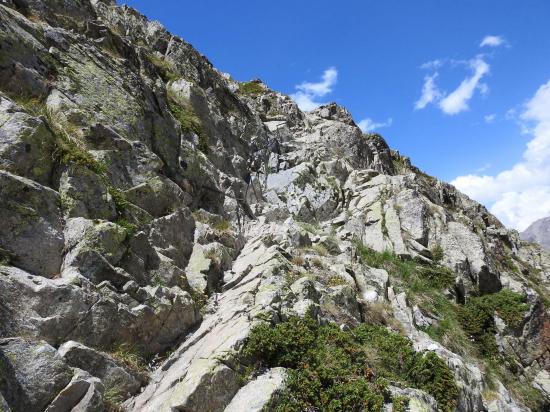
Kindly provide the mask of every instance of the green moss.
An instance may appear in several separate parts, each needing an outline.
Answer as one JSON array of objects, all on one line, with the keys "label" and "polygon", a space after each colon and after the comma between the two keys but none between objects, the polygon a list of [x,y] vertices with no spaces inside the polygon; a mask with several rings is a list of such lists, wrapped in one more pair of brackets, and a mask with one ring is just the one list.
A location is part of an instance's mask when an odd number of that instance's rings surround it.
[{"label": "green moss", "polygon": [[[410,340],[381,326],[362,325],[352,330],[343,331],[334,324],[320,326],[311,318],[290,317],[287,321],[275,326],[263,323],[253,328],[243,354],[257,360],[260,366],[274,367],[279,366],[288,368],[289,374],[286,388],[276,402],[275,411],[300,411],[313,409],[327,411],[379,411],[390,396],[386,389],[388,380],[401,382],[406,385],[426,390],[438,400],[441,410],[452,410],[456,403],[458,391],[448,367],[434,354],[425,355],[415,352]],[[441,386],[446,384],[446,392],[440,391]],[[394,399],[398,404],[402,399]]]},{"label": "green moss", "polygon": [[255,96],[264,93],[265,91],[264,87],[259,83],[254,81],[250,81],[248,82],[244,82],[240,83],[237,92],[238,93],[242,95]]},{"label": "green moss", "polygon": [[195,133],[198,137],[198,149],[202,152],[206,154],[209,152],[209,147],[207,138],[201,120],[195,112],[191,104],[182,104],[176,103],[173,99],[169,98],[168,102],[170,111],[174,117],[180,124],[184,132],[190,132]]}]

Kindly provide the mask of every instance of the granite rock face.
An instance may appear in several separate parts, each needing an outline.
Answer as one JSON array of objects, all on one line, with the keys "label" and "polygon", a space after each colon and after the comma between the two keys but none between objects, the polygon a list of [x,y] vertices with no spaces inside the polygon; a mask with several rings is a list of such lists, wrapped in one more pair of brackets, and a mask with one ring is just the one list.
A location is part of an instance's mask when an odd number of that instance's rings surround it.
[{"label": "granite rock face", "polygon": [[536,242],[540,244],[546,251],[550,250],[550,217],[546,217],[538,220],[534,222],[524,231],[520,234],[523,239],[530,242]]},{"label": "granite rock face", "polygon": [[[405,157],[391,150],[380,135],[362,133],[347,110],[333,103],[305,113],[289,98],[257,80],[241,84],[218,70],[192,46],[133,9],[110,0],[9,0],[0,2],[0,296],[0,409],[12,411],[244,411],[275,407],[278,393],[285,390],[288,371],[282,368],[266,369],[246,378],[243,349],[252,328],[261,322],[280,323],[292,316],[311,316],[321,323],[334,322],[346,330],[365,322],[382,324],[410,338],[417,352],[434,351],[451,369],[459,391],[457,411],[510,411],[543,410],[550,405],[550,319],[549,315],[550,255],[505,227],[483,207],[449,185],[420,171]],[[495,374],[485,361],[469,351],[472,336],[466,336],[462,348],[450,335],[434,333],[446,323],[444,307],[459,308],[478,296],[494,296],[504,289],[523,297],[525,309],[517,323],[494,311],[489,322],[499,358],[506,360],[506,376]],[[392,383],[387,391],[409,400],[409,410],[438,410],[437,401],[424,391]],[[422,267],[420,282],[405,283],[395,265],[382,266],[365,259],[360,250]],[[421,294],[422,281],[437,282],[437,301]],[[447,280],[433,279],[435,265]]]}]

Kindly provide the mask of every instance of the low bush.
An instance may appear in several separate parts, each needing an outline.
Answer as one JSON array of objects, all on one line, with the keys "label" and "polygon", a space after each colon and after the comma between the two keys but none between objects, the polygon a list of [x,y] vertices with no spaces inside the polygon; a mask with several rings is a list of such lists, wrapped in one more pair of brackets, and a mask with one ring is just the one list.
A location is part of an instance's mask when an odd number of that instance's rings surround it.
[{"label": "low bush", "polygon": [[[433,353],[424,354],[415,352],[410,340],[381,326],[362,325],[352,330],[343,331],[334,324],[320,325],[311,318],[292,317],[274,327],[264,322],[253,329],[244,349],[244,354],[256,360],[259,366],[275,367],[280,366],[288,368],[289,373],[286,388],[273,406],[278,411],[322,410],[327,411],[379,411],[391,397],[387,389],[387,382],[391,380],[424,390],[433,395],[442,411],[455,410],[458,394],[458,389],[446,364]],[[395,399],[400,405],[404,399]]]}]

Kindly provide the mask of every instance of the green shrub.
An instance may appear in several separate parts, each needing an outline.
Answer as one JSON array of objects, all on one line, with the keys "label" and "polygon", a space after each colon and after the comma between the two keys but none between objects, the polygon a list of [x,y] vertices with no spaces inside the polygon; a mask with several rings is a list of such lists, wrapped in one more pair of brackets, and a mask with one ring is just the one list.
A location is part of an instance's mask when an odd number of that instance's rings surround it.
[{"label": "green shrub", "polygon": [[[381,326],[362,325],[352,330],[343,331],[334,324],[319,325],[311,318],[290,317],[287,321],[274,326],[264,323],[254,327],[244,348],[244,355],[256,360],[260,366],[274,367],[279,366],[288,368],[289,374],[286,387],[274,406],[277,411],[300,411],[313,409],[327,411],[379,411],[390,396],[386,389],[387,380],[399,381],[406,385],[423,389],[434,396],[443,410],[450,410],[456,403],[458,392],[451,373],[445,363],[434,354],[425,355],[415,352],[410,340]],[[444,383],[448,387],[446,392],[439,390]],[[394,399],[398,404],[404,400]]]},{"label": "green shrub", "polygon": [[107,190],[113,200],[118,215],[121,215],[128,207],[129,203],[125,196],[123,192],[113,186],[110,182],[106,182],[107,186]]},{"label": "green shrub", "polygon": [[458,307],[458,318],[463,329],[467,335],[475,344],[481,356],[488,358],[493,357],[498,355],[498,348],[495,337],[495,327],[494,316],[496,312],[509,326],[514,327],[519,325],[528,307],[523,296],[509,289],[504,289],[496,293],[482,296],[469,298],[465,305]]},{"label": "green shrub", "polygon": [[438,263],[443,259],[444,255],[444,251],[440,244],[434,246],[431,251],[432,255],[432,260],[433,258],[434,263]]},{"label": "green shrub", "polygon": [[255,96],[264,93],[265,91],[264,87],[259,83],[255,81],[251,81],[247,82],[243,82],[239,84],[238,90],[237,92],[242,95]]},{"label": "green shrub", "polygon": [[137,225],[130,223],[127,219],[123,218],[117,218],[114,223],[124,228],[128,234],[128,235],[132,236],[136,233],[138,229]]},{"label": "green shrub", "polygon": [[433,352],[429,352],[417,359],[416,363],[410,371],[410,379],[416,383],[417,387],[431,394],[438,402],[438,408],[443,411],[454,411],[457,403],[458,393],[458,389],[452,373],[446,363]]}]

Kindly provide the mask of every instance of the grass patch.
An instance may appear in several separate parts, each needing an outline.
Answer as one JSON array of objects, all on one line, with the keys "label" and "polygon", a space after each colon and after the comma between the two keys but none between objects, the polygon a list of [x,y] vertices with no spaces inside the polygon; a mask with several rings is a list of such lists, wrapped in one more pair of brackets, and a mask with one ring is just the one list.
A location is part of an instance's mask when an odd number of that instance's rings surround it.
[{"label": "grass patch", "polygon": [[214,223],[213,223],[211,227],[215,230],[220,233],[227,233],[231,231],[231,224],[228,220],[222,219],[218,221]]},{"label": "grass patch", "polygon": [[103,401],[104,407],[106,412],[124,412],[122,405],[124,398],[123,394],[121,393],[119,389],[114,387],[110,387],[105,389],[103,396]]},{"label": "grass patch", "polygon": [[199,309],[201,309],[205,307],[208,299],[207,295],[199,291],[197,291],[191,288],[189,292],[193,300]]},{"label": "grass patch", "polygon": [[249,82],[245,82],[239,83],[239,84],[237,92],[239,94],[249,96],[256,96],[260,94],[265,93],[266,91],[263,86],[259,82],[253,81],[247,81]]},{"label": "grass patch", "polygon": [[136,348],[126,343],[123,343],[116,347],[110,354],[115,360],[137,373],[142,374],[146,372],[148,368],[144,358],[141,356]]},{"label": "grass patch", "polygon": [[320,227],[320,223],[316,221],[311,223],[305,222],[296,221],[296,224],[302,229],[313,234],[315,234],[319,231]]},{"label": "grass patch", "polygon": [[297,255],[292,257],[291,262],[294,265],[300,266],[304,266],[305,264],[305,260],[303,256],[301,255]]},{"label": "grass patch", "polygon": [[426,391],[435,397],[441,411],[453,411],[457,403],[458,391],[451,372],[445,363],[433,353],[422,354],[415,352],[410,340],[381,326],[362,325],[352,330],[343,331],[333,324],[320,326],[311,318],[290,317],[287,321],[275,326],[263,323],[253,329],[244,349],[245,354],[258,361],[259,366],[275,367],[280,366],[288,368],[289,376],[286,388],[278,399],[275,407],[275,411],[295,411],[312,410],[335,411],[380,411],[391,396],[387,390],[387,381],[397,381]]},{"label": "grass patch", "polygon": [[285,272],[285,279],[286,285],[290,287],[292,284],[301,278],[306,276],[299,271],[295,270],[289,270]]},{"label": "grass patch", "polygon": [[124,228],[128,235],[131,236],[137,233],[138,228],[137,225],[130,223],[127,219],[123,218],[117,218],[114,223]]},{"label": "grass patch", "polygon": [[454,285],[455,277],[454,273],[447,268],[436,264],[430,264],[420,263],[414,260],[404,260],[386,249],[384,252],[378,252],[365,246],[359,242],[355,242],[357,253],[361,258],[364,264],[374,268],[385,269],[389,274],[398,278],[406,284],[408,291],[415,293],[422,292],[431,289],[440,289],[450,288]]},{"label": "grass patch", "polygon": [[326,279],[325,284],[326,286],[333,287],[348,285],[348,282],[342,277],[338,275],[331,275]]},{"label": "grass patch", "polygon": [[324,263],[319,258],[315,257],[316,258],[311,259],[311,265],[317,268],[322,269],[325,267]]},{"label": "grass patch", "polygon": [[181,77],[177,72],[174,64],[168,61],[163,58],[153,54],[148,55],[149,60],[152,64],[156,68],[158,73],[164,82],[175,81],[180,79]]},{"label": "grass patch", "polygon": [[206,154],[209,152],[209,148],[207,136],[206,136],[201,119],[198,117],[191,104],[179,104],[169,97],[168,102],[169,109],[173,116],[180,124],[184,132],[191,132],[197,135],[198,139],[198,143],[197,148],[202,152]]}]

